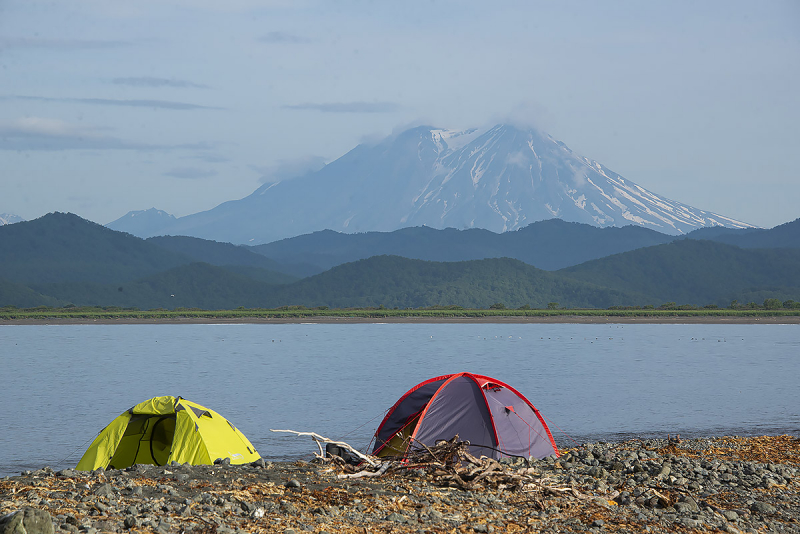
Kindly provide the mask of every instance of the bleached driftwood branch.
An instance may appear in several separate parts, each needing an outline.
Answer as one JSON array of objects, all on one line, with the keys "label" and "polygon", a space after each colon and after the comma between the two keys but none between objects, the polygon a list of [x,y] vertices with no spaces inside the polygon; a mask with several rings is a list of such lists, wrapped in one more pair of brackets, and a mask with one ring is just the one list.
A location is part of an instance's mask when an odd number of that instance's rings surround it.
[{"label": "bleached driftwood branch", "polygon": [[373,477],[379,477],[386,473],[386,472],[390,467],[392,462],[386,460],[377,471],[373,472],[363,470],[356,473],[348,474],[338,474],[336,478],[350,478]]},{"label": "bleached driftwood branch", "polygon": [[319,448],[319,458],[325,458],[325,452],[322,446],[322,443],[328,443],[347,449],[361,459],[373,467],[377,467],[381,463],[368,456],[355,449],[355,448],[344,442],[336,441],[330,439],[313,432],[302,432],[291,430],[284,430],[270,429],[271,432],[276,432],[291,433],[300,436],[308,436],[312,438]]}]

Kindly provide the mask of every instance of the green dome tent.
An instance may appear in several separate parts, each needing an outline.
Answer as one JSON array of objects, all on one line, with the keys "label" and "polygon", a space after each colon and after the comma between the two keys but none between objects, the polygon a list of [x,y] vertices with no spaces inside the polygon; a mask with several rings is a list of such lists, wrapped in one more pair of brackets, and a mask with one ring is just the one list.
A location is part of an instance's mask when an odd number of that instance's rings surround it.
[{"label": "green dome tent", "polygon": [[136,405],[113,420],[95,439],[77,465],[76,469],[90,471],[101,467],[120,469],[136,464],[147,464],[164,465],[173,461],[194,464],[212,464],[215,460],[229,458],[231,464],[244,464],[259,460],[260,456],[246,437],[228,421],[216,412],[180,397],[163,396],[153,398]]}]

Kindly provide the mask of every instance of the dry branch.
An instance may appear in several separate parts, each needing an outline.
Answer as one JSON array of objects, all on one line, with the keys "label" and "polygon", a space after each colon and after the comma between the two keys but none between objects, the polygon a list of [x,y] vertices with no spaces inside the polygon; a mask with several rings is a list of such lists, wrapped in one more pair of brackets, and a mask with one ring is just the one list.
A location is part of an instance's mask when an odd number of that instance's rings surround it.
[{"label": "dry branch", "polygon": [[392,462],[384,462],[378,470],[374,472],[363,470],[356,473],[348,474],[340,474],[336,476],[339,478],[351,478],[374,477],[379,477],[385,474],[391,466]]},{"label": "dry branch", "polygon": [[380,462],[369,456],[365,455],[345,442],[335,441],[320,435],[313,432],[302,432],[291,430],[284,430],[270,429],[271,432],[276,432],[291,433],[300,436],[308,436],[312,438],[319,448],[320,452],[317,456],[324,459],[326,456],[321,443],[328,443],[347,449],[359,458],[370,465],[376,467],[380,465]]}]

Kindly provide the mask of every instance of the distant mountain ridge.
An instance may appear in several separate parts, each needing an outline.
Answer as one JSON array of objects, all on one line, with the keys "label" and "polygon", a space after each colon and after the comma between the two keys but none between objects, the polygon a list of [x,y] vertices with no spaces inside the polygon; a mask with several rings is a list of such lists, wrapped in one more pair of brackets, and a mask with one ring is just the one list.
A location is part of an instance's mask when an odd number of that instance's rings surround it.
[{"label": "distant mountain ridge", "polygon": [[259,244],[327,229],[349,233],[379,231],[386,232],[413,226],[462,229],[481,228],[498,233],[520,229],[533,222],[554,218],[603,227],[637,225],[677,236],[708,225],[746,228],[752,225],[677,202],[655,194],[613,172],[597,162],[573,153],[566,145],[534,129],[520,129],[510,125],[498,125],[484,130],[474,129],[458,132],[424,126],[413,128],[387,138],[374,145],[362,144],[318,171],[290,180],[266,184],[244,199],[228,201],[210,210],[170,220],[149,211],[115,220],[109,227],[144,237],[156,235],[185,235],[238,244]]},{"label": "distant mountain ridge", "polygon": [[139,237],[147,237],[161,235],[160,230],[172,224],[176,219],[174,216],[164,211],[153,208],[145,210],[131,211],[121,218],[104,225],[113,230],[126,232]]},{"label": "distant mountain ridge", "polygon": [[696,230],[686,236],[694,239],[705,239],[737,246],[743,248],[800,248],[800,218],[793,221],[779,225],[770,229],[752,228],[748,229],[708,228]]},{"label": "distant mountain ridge", "polygon": [[146,242],[154,244],[166,250],[191,258],[196,262],[202,262],[217,266],[230,268],[234,266],[249,268],[252,275],[254,269],[271,272],[270,280],[274,283],[288,283],[308,274],[317,274],[317,270],[303,266],[290,265],[288,266],[252,251],[246,247],[189,237],[181,236],[161,236],[146,239]]},{"label": "distant mountain ridge", "polygon": [[491,258],[462,261],[430,261],[383,254],[341,264],[316,275],[297,280],[292,274],[273,271],[268,267],[286,265],[256,254],[252,248],[185,237],[164,237],[147,240],[109,229],[71,214],[54,213],[35,220],[0,227],[0,306],[62,306],[67,304],[155,308],[196,307],[214,309],[245,307],[312,306],[347,307],[357,306],[418,307],[454,305],[485,308],[498,302],[510,307],[542,307],[554,301],[565,308],[658,305],[671,301],[682,304],[727,306],[733,299],[743,303],[772,299],[800,301],[800,247],[782,246],[796,242],[800,229],[800,220],[768,230],[738,230],[719,233],[727,239],[758,237],[777,248],[742,248],[728,244],[684,237],[672,238],[640,227],[599,229],[585,224],[545,221],[515,232],[496,234],[483,230],[437,230],[419,227],[396,232],[355,235],[324,232],[310,239],[334,237],[328,245],[310,243],[326,255],[340,249],[347,254],[359,254],[377,245],[411,249],[423,242],[422,253],[440,248],[442,254],[473,254],[482,247],[503,254],[504,239],[526,238],[513,246],[522,249],[537,249],[540,258],[564,253],[552,245],[576,244],[566,257],[589,244],[633,230],[633,235],[672,241],[610,255],[556,271],[545,271],[512,258]]},{"label": "distant mountain ridge", "polygon": [[[668,235],[637,226],[599,228],[588,224],[570,223],[557,219],[535,222],[519,230],[497,234],[483,229],[458,230],[452,229],[437,230],[427,227],[406,228],[390,232],[372,232],[349,234],[327,230],[252,247],[252,250],[282,263],[315,264],[320,272],[340,264],[379,255],[399,255],[407,258],[437,261],[460,261],[506,257],[516,259],[544,270],[557,270],[620,253],[671,242],[684,237]],[[800,248],[800,219],[769,229],[754,229],[704,228],[692,232],[685,237],[693,239],[703,239],[748,248]]]},{"label": "distant mountain ridge", "polygon": [[518,230],[497,234],[488,230],[478,229],[459,230],[451,229],[439,230],[427,227],[406,228],[389,232],[372,232],[349,234],[327,230],[252,247],[253,251],[283,263],[301,263],[317,265],[322,271],[340,264],[380,255],[396,255],[408,258],[435,261],[462,261],[506,257],[515,259],[544,270],[555,270],[618,253],[672,241],[675,237],[637,226],[599,228],[588,224],[564,222],[558,218],[534,223]]},{"label": "distant mountain ridge", "polygon": [[18,222],[23,222],[25,219],[17,215],[6,213],[0,213],[0,226],[17,223]]}]

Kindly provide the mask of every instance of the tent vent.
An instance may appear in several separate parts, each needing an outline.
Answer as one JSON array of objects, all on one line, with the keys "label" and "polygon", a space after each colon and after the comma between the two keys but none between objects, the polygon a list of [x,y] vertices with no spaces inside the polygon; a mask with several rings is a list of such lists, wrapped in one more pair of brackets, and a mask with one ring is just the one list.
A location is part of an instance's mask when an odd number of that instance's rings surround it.
[{"label": "tent vent", "polygon": [[207,410],[193,407],[194,406],[189,406],[189,407],[196,417],[199,418],[203,416],[208,416],[210,419],[211,415]]}]

